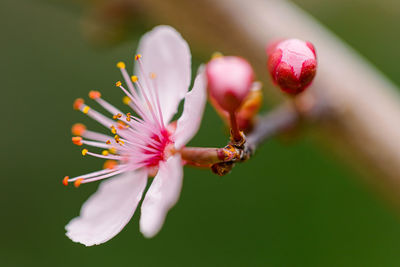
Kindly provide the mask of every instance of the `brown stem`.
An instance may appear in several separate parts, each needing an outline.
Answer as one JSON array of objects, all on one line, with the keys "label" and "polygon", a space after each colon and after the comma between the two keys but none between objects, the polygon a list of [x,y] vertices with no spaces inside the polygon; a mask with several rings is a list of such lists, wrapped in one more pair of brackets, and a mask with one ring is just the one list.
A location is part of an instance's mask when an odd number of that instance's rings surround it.
[{"label": "brown stem", "polygon": [[239,128],[237,121],[237,116],[236,118],[235,112],[230,112],[229,115],[231,130],[232,141],[233,141],[236,143],[243,143],[243,136],[240,131]]},{"label": "brown stem", "polygon": [[214,148],[192,147],[183,147],[180,152],[182,157],[182,158],[190,163],[194,163],[196,165],[210,165],[224,160],[224,154],[221,150],[223,149],[221,148]]},{"label": "brown stem", "polygon": [[266,114],[259,117],[252,132],[247,135],[247,145],[254,154],[255,149],[264,141],[269,138],[275,135],[294,127],[299,121],[300,115],[291,103],[285,103],[276,109]]}]

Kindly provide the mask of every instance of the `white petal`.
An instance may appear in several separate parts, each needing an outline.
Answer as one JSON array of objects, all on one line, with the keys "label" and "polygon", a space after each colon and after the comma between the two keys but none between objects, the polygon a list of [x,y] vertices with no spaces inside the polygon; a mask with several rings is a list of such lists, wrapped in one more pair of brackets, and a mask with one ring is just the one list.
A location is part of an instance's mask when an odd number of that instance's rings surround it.
[{"label": "white petal", "polygon": [[160,230],[165,220],[167,213],[175,204],[179,198],[182,185],[183,169],[180,155],[176,155],[167,159],[167,162],[160,164],[160,168],[144,199],[141,209],[140,230],[145,237],[150,238],[157,234]]},{"label": "white petal", "polygon": [[189,47],[187,43],[175,29],[169,26],[157,26],[151,31],[145,34],[141,39],[139,44],[138,53],[142,55],[141,61],[143,64],[146,73],[140,73],[137,62],[135,65],[135,73],[141,81],[142,85],[147,87],[144,79],[148,79],[151,73],[156,73],[156,80],[164,121],[167,124],[176,112],[180,101],[182,100],[188,90],[190,84],[191,74],[191,55]]},{"label": "white petal", "polygon": [[206,102],[207,98],[206,86],[206,80],[204,68],[201,67],[197,76],[194,83],[192,90],[186,94],[184,105],[184,109],[182,114],[177,123],[177,127],[174,136],[175,144],[175,148],[179,149],[187,143],[197,132],[200,126]]},{"label": "white petal", "polygon": [[141,198],[147,182],[147,173],[144,169],[133,172],[129,172],[102,182],[97,190],[83,205],[81,209],[80,216],[71,220],[66,227],[68,237],[75,242],[81,243],[87,246],[97,245],[105,242],[109,240],[119,233],[132,217]]}]

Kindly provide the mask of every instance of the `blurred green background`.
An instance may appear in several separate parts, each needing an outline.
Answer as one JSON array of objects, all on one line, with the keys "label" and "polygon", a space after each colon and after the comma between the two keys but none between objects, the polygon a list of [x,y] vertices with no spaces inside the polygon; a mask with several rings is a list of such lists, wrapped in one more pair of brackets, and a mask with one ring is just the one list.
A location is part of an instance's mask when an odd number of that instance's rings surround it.
[{"label": "blurred green background", "polygon": [[[236,167],[230,175],[220,178],[208,171],[186,168],[184,185],[180,201],[170,213],[160,234],[151,240],[145,239],[138,230],[138,213],[117,237],[102,245],[88,248],[70,241],[64,234],[64,225],[72,218],[78,215],[81,205],[97,187],[96,182],[77,188],[62,186],[61,179],[66,175],[76,175],[100,168],[103,161],[82,157],[78,148],[71,144],[70,126],[76,122],[83,122],[95,129],[102,129],[80,113],[72,110],[72,101],[78,97],[86,97],[88,90],[99,89],[111,103],[121,103],[121,95],[112,85],[121,77],[114,64],[119,60],[128,61],[134,53],[139,36],[147,29],[139,26],[129,40],[113,46],[95,47],[82,36],[82,18],[85,12],[79,2],[58,1],[0,0],[1,106],[3,117],[1,136],[2,142],[0,200],[1,213],[0,266],[400,266],[400,221],[391,208],[360,181],[356,174],[332,154],[317,147],[308,135],[304,135],[294,142],[289,143],[274,139],[265,144],[250,162]],[[400,5],[398,1],[332,1],[298,0],[294,1],[315,16],[372,62],[396,83],[400,84],[399,54],[400,38],[399,29]],[[212,109],[208,106],[201,129],[191,144],[200,146],[225,145],[226,139],[221,122]],[[202,61],[193,54],[196,67]]]}]

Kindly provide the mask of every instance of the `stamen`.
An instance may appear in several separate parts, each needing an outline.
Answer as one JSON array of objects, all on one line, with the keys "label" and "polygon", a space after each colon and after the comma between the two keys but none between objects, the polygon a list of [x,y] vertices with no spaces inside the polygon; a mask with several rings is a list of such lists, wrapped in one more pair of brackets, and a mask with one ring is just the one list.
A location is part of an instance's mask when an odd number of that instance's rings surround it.
[{"label": "stamen", "polygon": [[[83,175],[68,179],[68,183],[71,182],[73,182],[79,179],[84,179],[91,178],[102,175],[111,173],[112,171],[109,169],[102,169],[104,170],[97,171]],[[124,165],[120,165],[116,164],[116,167],[119,167]],[[117,161],[113,161],[116,162],[117,164]],[[107,161],[109,161],[108,159]]]},{"label": "stamen", "polygon": [[119,113],[115,115],[113,115],[113,119],[116,120],[120,119],[122,116],[122,115],[123,114]]},{"label": "stamen", "polygon": [[91,152],[86,152],[86,154],[91,156],[100,158],[109,159],[120,160],[123,158],[120,156],[108,155],[106,156],[104,155]]},{"label": "stamen", "polygon": [[[141,72],[143,73],[144,81],[147,87],[152,100],[153,107],[159,109],[159,114],[160,116],[161,112],[160,106],[157,106],[157,102],[155,99],[154,93],[156,95],[157,95],[157,91],[153,87],[154,91],[150,86],[150,82],[148,80],[146,75],[144,75],[148,72],[146,72],[141,60],[138,60],[138,65]],[[159,121],[155,118],[156,116],[154,113],[153,108],[149,107],[150,110],[155,120],[156,121],[161,125],[158,125],[162,128],[164,128],[164,124],[163,122],[162,115],[159,119],[161,120]],[[145,97],[146,101],[149,102],[149,101],[146,96],[145,92],[146,91],[142,89],[142,92]],[[141,84],[138,80],[138,85],[143,88],[141,85]]]},{"label": "stamen", "polygon": [[84,104],[84,100],[82,98],[78,98],[74,101],[73,106],[73,108],[76,110],[80,110],[81,106]]},{"label": "stamen", "polygon": [[123,139],[122,141],[120,137],[117,137],[118,139],[117,143],[121,143],[124,144],[124,142],[131,145],[136,146],[136,148],[140,148],[149,152],[153,153],[157,153],[160,151],[154,148],[154,147],[158,147],[160,143],[152,146],[155,146],[153,147],[149,146],[148,142],[144,142],[144,144],[142,144],[137,142],[133,142]]},{"label": "stamen", "polygon": [[119,169],[104,175],[88,179],[84,179],[84,180],[80,182],[83,183],[87,183],[100,180],[111,177],[112,176],[114,176],[120,173],[127,171],[127,168],[122,169],[122,168]]},{"label": "stamen", "polygon": [[110,113],[114,115],[117,114],[121,114],[122,117],[122,112],[118,109],[112,105],[108,102],[101,98],[95,98],[96,102],[99,104],[106,110]]},{"label": "stamen", "polygon": [[[141,136],[143,140],[147,142],[158,141],[153,138],[149,137],[153,134],[159,137],[160,141],[163,138],[162,133],[159,131],[155,131],[153,126],[148,124],[137,121],[136,123],[140,125],[134,125],[134,127],[128,129],[129,131],[130,132],[136,136]],[[136,121],[137,118],[133,117],[131,117],[132,119]],[[147,132],[144,131],[147,130]]]},{"label": "stamen", "polygon": [[109,127],[111,128],[111,133],[115,135],[117,132],[115,127],[113,126]]},{"label": "stamen", "polygon": [[138,81],[138,77],[136,75],[132,75],[134,76],[131,76],[131,81],[135,83]]},{"label": "stamen", "polygon": [[79,178],[81,179],[77,179],[74,183],[74,185],[77,189],[79,187],[84,179],[83,178]]},{"label": "stamen", "polygon": [[129,93],[125,88],[120,85],[120,89],[133,101],[134,107],[133,109],[144,119],[148,119],[148,117],[144,112],[145,109],[143,107],[140,101],[138,100],[140,99],[135,90],[132,90],[132,94]]},{"label": "stamen", "polygon": [[72,141],[75,145],[82,146],[83,142],[82,144],[82,137],[75,136],[77,137],[72,137]]},{"label": "stamen", "polygon": [[129,105],[131,103],[131,99],[127,96],[124,96],[122,101],[124,101],[122,102],[126,105]]},{"label": "stamen", "polygon": [[82,141],[81,143],[86,145],[100,148],[109,149],[110,147],[110,145],[109,144],[105,144],[100,142],[91,141],[83,140]]},{"label": "stamen", "polygon": [[[121,90],[123,90],[126,95],[133,101],[134,101],[134,105],[137,107],[133,109],[145,120],[150,120],[147,115],[143,112],[141,106],[139,106],[139,105],[134,97],[127,92],[122,86],[120,86]],[[149,128],[151,132],[157,135],[161,138],[162,138],[161,134],[159,133],[159,129],[154,129],[153,125],[152,127],[148,127]],[[141,127],[143,127],[141,126],[147,127],[142,120],[132,116],[132,117],[130,118],[135,120],[135,122],[139,123]],[[152,112],[153,118],[155,118],[153,113]],[[156,125],[159,127],[160,127],[160,125]],[[135,91],[136,97],[137,95]]]},{"label": "stamen", "polygon": [[[125,129],[129,128],[129,125],[125,123],[122,121],[118,121],[117,123],[118,129],[122,130]],[[130,121],[130,117],[129,119],[127,118],[126,118],[127,121]]]},{"label": "stamen", "polygon": [[125,69],[126,66],[124,62],[121,61],[117,63],[117,67],[121,69]]},{"label": "stamen", "polygon": [[125,68],[125,63],[123,62],[119,62],[118,64],[117,62],[117,67],[120,68],[121,73],[125,81],[128,86],[130,92],[131,92],[133,95],[135,90],[133,85],[129,78],[130,78],[128,73]]},{"label": "stamen", "polygon": [[77,136],[81,136],[85,131],[86,130],[86,126],[85,125],[80,123],[77,123],[73,125],[71,129],[72,134]]},{"label": "stamen", "polygon": [[108,128],[115,124],[114,121],[113,121],[102,114],[92,109],[85,105],[81,105],[80,109],[82,112],[86,114],[93,119],[97,121],[104,126]]},{"label": "stamen", "polygon": [[[150,99],[148,96],[146,91],[142,85],[140,81],[134,84],[136,84],[140,90],[145,100],[149,110],[152,116],[155,123],[157,123],[160,128],[162,128],[162,124],[161,123],[158,119],[154,111],[154,107],[155,107],[154,103],[150,101]],[[153,96],[151,92],[151,90],[148,90],[151,96],[153,101],[154,101]],[[149,87],[147,83],[148,89]],[[140,63],[139,65],[141,65]],[[146,79],[145,80],[146,82]]]},{"label": "stamen", "polygon": [[153,84],[154,93],[156,97],[157,109],[159,113],[160,120],[163,128],[164,126],[164,122],[162,114],[160,101],[158,92],[158,88],[157,83],[155,77],[156,79],[156,75],[154,72],[154,78],[152,78]]},{"label": "stamen", "polygon": [[89,92],[89,97],[92,99],[96,99],[101,97],[101,93],[98,91],[93,90]]},{"label": "stamen", "polygon": [[95,132],[88,130],[87,130],[83,133],[82,137],[93,140],[103,142],[105,142],[111,138],[109,135],[107,135]]},{"label": "stamen", "polygon": [[114,138],[117,143],[121,145],[125,144],[123,143],[125,142],[119,139],[121,138],[117,135],[115,135]]},{"label": "stamen", "polygon": [[118,164],[117,161],[113,160],[106,160],[103,166],[103,169],[107,169],[111,170],[115,168]]},{"label": "stamen", "polygon": [[[114,137],[89,131],[86,128],[83,124],[75,124],[72,128],[73,135],[72,142],[77,145],[86,145],[105,149],[98,153],[89,152],[86,148],[81,151],[83,156],[88,155],[106,159],[103,170],[70,179],[67,175],[63,180],[64,185],[74,182],[75,187],[79,187],[83,183],[104,179],[126,171],[156,164],[165,157],[164,152],[169,153],[165,147],[170,143],[170,136],[164,124],[156,81],[157,75],[152,72],[144,72],[143,63],[140,59],[141,55],[137,54],[134,59],[138,61],[140,72],[140,78],[135,75],[130,76],[126,70],[126,66],[124,62],[118,62],[117,66],[121,71],[124,80],[129,90],[124,89],[120,80],[114,84],[118,87],[127,95],[123,97],[123,102],[133,108],[134,112],[125,114],[101,98],[101,93],[97,91],[93,90],[89,92],[89,97],[97,102],[109,112],[115,121],[94,110],[85,104],[83,99],[77,99],[74,103],[74,108],[80,110],[85,114],[98,121],[110,130]],[[92,139],[96,141],[89,141],[82,138]]]}]

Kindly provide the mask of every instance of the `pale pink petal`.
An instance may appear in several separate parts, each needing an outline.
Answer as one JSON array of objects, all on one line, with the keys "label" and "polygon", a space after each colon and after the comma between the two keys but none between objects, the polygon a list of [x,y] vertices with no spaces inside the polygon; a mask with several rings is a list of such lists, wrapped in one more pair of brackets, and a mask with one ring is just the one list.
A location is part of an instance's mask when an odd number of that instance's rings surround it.
[{"label": "pale pink petal", "polygon": [[166,162],[161,162],[159,171],[144,198],[141,209],[140,230],[145,237],[150,238],[157,234],[160,230],[166,217],[167,213],[176,203],[179,197],[182,185],[183,173],[183,169],[180,155],[171,156]]},{"label": "pale pink petal", "polygon": [[315,59],[315,55],[314,53],[307,44],[307,43],[301,40],[297,39],[289,39],[279,43],[276,47],[276,49],[280,49],[282,51],[282,55],[281,62],[284,62],[290,65],[293,69],[295,75],[298,79],[300,77],[303,65],[303,63],[309,59]]},{"label": "pale pink petal", "polygon": [[153,81],[148,81],[146,86],[145,79],[149,80],[150,73],[155,73],[156,77],[154,81],[158,91],[164,122],[168,123],[176,112],[180,101],[182,100],[186,93],[190,84],[191,74],[191,55],[189,47],[187,43],[175,29],[169,26],[157,26],[151,31],[145,34],[141,39],[139,44],[138,53],[142,55],[140,60],[143,64],[145,73],[142,73],[137,62],[135,64],[135,74],[137,74],[143,86],[149,89],[147,85],[151,85]]},{"label": "pale pink petal", "polygon": [[206,81],[204,69],[205,68],[201,68],[195,80],[194,85],[192,90],[186,94],[184,105],[184,109],[182,114],[177,123],[177,127],[174,136],[175,144],[175,148],[179,149],[187,143],[197,132],[200,126],[206,102],[207,98],[206,87],[207,86]]},{"label": "pale pink petal", "polygon": [[105,242],[109,240],[119,233],[132,217],[141,198],[147,182],[147,172],[144,170],[138,170],[134,172],[129,172],[110,179],[101,183],[98,189],[83,205],[79,216],[71,220],[66,227],[68,237],[75,242],[81,243],[87,246],[97,245]]}]

